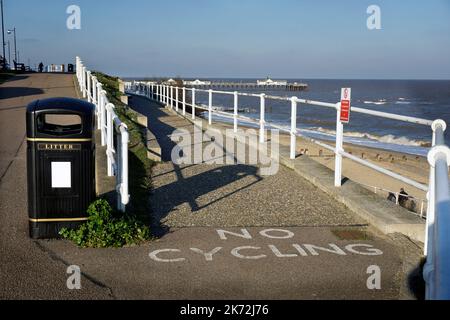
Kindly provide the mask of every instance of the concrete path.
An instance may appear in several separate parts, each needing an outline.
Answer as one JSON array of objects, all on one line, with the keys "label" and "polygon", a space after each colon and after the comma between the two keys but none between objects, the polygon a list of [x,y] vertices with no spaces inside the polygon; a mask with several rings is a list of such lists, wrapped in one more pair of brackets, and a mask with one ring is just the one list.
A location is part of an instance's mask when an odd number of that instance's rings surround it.
[{"label": "concrete path", "polygon": [[[191,122],[140,97],[133,96],[130,103],[136,110],[148,116],[149,128],[153,131],[161,146],[164,163],[156,166],[152,173],[153,193],[152,201],[154,219],[168,227],[207,226],[218,226],[222,227],[241,226],[343,226],[367,225],[365,221],[352,215],[345,207],[324,194],[308,182],[294,174],[284,166],[279,166],[278,173],[270,176],[263,176],[258,165],[238,164],[234,165],[212,164],[194,164],[176,165],[171,161],[171,152],[175,145],[169,137],[176,129],[183,129],[192,133],[194,130]],[[200,150],[203,154],[204,149],[212,145],[211,141],[206,141]],[[192,134],[190,148],[194,150],[196,143]],[[221,159],[225,164],[225,156],[231,151],[227,150]],[[251,149],[246,148],[247,155]]]},{"label": "concrete path", "polygon": [[0,86],[0,299],[110,299],[109,290],[85,278],[86,290],[78,291],[71,291],[67,289],[66,282],[67,278],[66,269],[71,264],[45,249],[40,242],[30,240],[28,236],[27,186],[26,168],[25,113],[27,104],[36,99],[60,96],[76,97],[72,75],[58,74],[27,74],[14,77]]},{"label": "concrete path", "polygon": [[[75,96],[72,78],[66,75],[27,75],[0,86],[2,133],[10,135],[0,143],[2,155],[0,190],[0,284],[0,298],[12,298],[163,299],[394,299],[406,297],[403,290],[407,282],[405,268],[409,256],[418,250],[410,243],[399,245],[397,241],[375,233],[360,219],[288,169],[281,167],[277,175],[270,177],[260,176],[258,167],[245,165],[235,166],[209,165],[179,166],[166,162],[157,166],[153,174],[154,192],[152,198],[154,223],[166,227],[163,238],[139,247],[116,249],[80,249],[67,241],[33,241],[28,239],[26,196],[26,152],[24,118],[25,105],[35,98],[60,95]],[[132,101],[138,110],[148,115],[150,128],[154,131],[163,149],[163,158],[168,161],[173,144],[168,137],[175,128],[189,127],[183,119],[175,117],[159,106],[142,99]],[[66,288],[67,265],[79,265],[83,274],[81,291],[71,291]],[[379,266],[381,290],[368,289],[367,280]],[[23,92],[34,93],[23,97]]]}]

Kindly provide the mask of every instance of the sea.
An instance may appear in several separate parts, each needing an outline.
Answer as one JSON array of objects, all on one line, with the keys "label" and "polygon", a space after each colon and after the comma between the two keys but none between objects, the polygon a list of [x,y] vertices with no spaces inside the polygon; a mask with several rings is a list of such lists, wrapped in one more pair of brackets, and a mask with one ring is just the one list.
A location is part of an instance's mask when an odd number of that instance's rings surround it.
[{"label": "sea", "polygon": [[[222,91],[235,91],[254,93],[265,93],[269,95],[288,97],[296,96],[300,98],[335,103],[340,101],[341,88],[348,87],[352,89],[352,106],[431,120],[442,119],[448,123],[450,132],[450,80],[349,80],[289,79],[288,82],[308,83],[307,91],[289,91],[282,89],[218,89]],[[344,142],[370,147],[407,153],[414,155],[426,156],[431,145],[432,137],[431,127],[352,112],[350,116],[350,123],[344,126]],[[299,104],[297,112],[297,128],[300,134],[310,138],[334,141],[336,124],[336,112],[330,108]],[[291,106],[289,101],[283,101],[266,99],[266,119],[269,128],[271,123],[281,126],[290,127]],[[240,114],[249,118],[259,119],[259,97],[239,96],[239,103]],[[213,94],[213,101],[214,107],[232,112],[233,104],[233,95]],[[196,95],[196,104],[208,105],[208,93],[199,91]],[[211,81],[240,82],[256,82],[257,79],[206,79]],[[214,115],[214,121],[231,122],[231,118]],[[446,134],[446,143],[450,146],[450,134]],[[240,123],[252,126],[252,124],[241,121]]]},{"label": "sea", "polygon": [[[280,89],[260,90],[262,89],[235,89],[242,92],[255,93],[265,93],[269,95],[288,97],[296,96],[300,98],[335,103],[340,101],[341,88],[347,87],[352,88],[352,106],[432,120],[442,119],[448,123],[450,131],[450,80],[329,80],[307,79],[290,79],[289,82],[307,83],[309,88],[305,91],[288,91]],[[428,153],[432,139],[432,131],[430,127],[421,125],[388,119],[352,112],[350,116],[350,123],[344,126],[344,141],[352,144],[395,151],[424,156]],[[299,104],[297,112],[297,127],[301,135],[316,139],[334,140],[336,125],[336,112],[331,108]],[[266,99],[266,122],[290,128],[291,105],[289,101],[283,101]],[[247,117],[259,119],[259,98],[253,97],[239,96],[239,103],[240,113]],[[233,107],[233,96],[227,95],[213,94],[213,106],[227,110]],[[198,104],[208,105],[208,93],[196,93],[196,100]],[[208,79],[214,81],[245,82],[256,82],[257,79]],[[214,116],[215,121],[230,122],[229,118]],[[446,142],[450,146],[450,134],[446,134]]]}]

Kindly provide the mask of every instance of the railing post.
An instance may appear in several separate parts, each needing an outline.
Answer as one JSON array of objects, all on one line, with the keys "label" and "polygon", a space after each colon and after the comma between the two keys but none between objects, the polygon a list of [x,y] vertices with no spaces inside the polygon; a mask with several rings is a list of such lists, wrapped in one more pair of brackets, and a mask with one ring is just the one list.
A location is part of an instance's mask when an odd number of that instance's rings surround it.
[{"label": "railing post", "polygon": [[195,104],[196,96],[195,98],[196,93],[196,89],[194,88],[192,88],[192,109],[191,107],[192,115],[192,119],[195,120]]},{"label": "railing post", "polygon": [[297,129],[297,97],[292,97],[291,100],[291,133],[290,154],[290,159],[295,159],[296,157],[296,149]]},{"label": "railing post", "polygon": [[336,106],[337,111],[336,126],[336,135],[335,158],[335,187],[341,187],[342,183],[342,156],[341,152],[343,151],[343,125],[340,119],[340,115],[341,103],[337,103]]},{"label": "railing post", "polygon": [[[431,263],[432,259],[432,251],[428,248],[432,247],[432,243],[434,240],[433,229],[435,221],[435,166],[430,163],[429,178],[429,189],[427,193],[427,198],[428,202],[427,209],[426,225],[425,234],[424,250],[424,254],[427,258],[427,263],[424,269],[424,278],[426,279],[425,273],[430,271],[429,269],[433,267]],[[446,125],[445,121],[441,120],[435,120],[432,125],[432,148],[436,147],[437,139],[437,130],[439,125],[443,130],[444,133],[446,129]]]},{"label": "railing post", "polygon": [[260,143],[264,143],[265,141],[265,95],[263,92],[260,96],[260,135],[259,133],[260,139]]},{"label": "railing post", "polygon": [[125,212],[126,206],[129,202],[130,195],[129,194],[129,188],[128,175],[129,171],[128,164],[128,152],[129,134],[126,125],[123,123],[119,129],[121,133],[121,169],[120,200],[121,198],[120,208],[122,212]]},{"label": "railing post", "polygon": [[92,76],[92,103],[96,105],[97,105],[97,90],[96,92],[97,86],[97,78],[94,76]]},{"label": "railing post", "polygon": [[75,62],[76,70],[76,76],[79,83],[80,78],[79,77],[80,73],[79,75],[79,63],[80,59],[77,55],[76,58],[76,64]]},{"label": "railing post", "polygon": [[429,190],[427,195],[428,203],[426,226],[426,233],[424,253],[426,257],[426,262],[423,269],[423,274],[426,284],[426,291],[425,295],[427,300],[445,299],[450,299],[450,277],[449,266],[448,224],[450,224],[449,215],[450,210],[449,205],[450,199],[449,195],[448,176],[448,168],[450,161],[450,150],[445,144],[444,137],[444,133],[446,129],[446,123],[442,120],[435,120],[432,125],[433,134],[432,147],[428,155],[428,161],[430,165],[430,173]]},{"label": "railing post", "polygon": [[114,131],[114,126],[112,116],[112,112],[113,106],[110,102],[106,107],[107,123],[106,122],[107,128],[106,127],[107,135],[107,151],[109,154],[107,157],[107,172],[109,177],[115,176],[114,175],[113,165],[110,154],[111,155],[115,154],[114,145],[114,134],[113,129]]},{"label": "railing post", "polygon": [[187,88],[183,87],[182,97],[183,101],[182,107],[183,111],[183,116],[187,115],[186,114],[186,89]]},{"label": "railing post", "polygon": [[98,103],[99,104],[100,104],[101,94],[101,93],[103,89],[102,85],[103,86],[101,82],[97,81],[96,93],[97,93],[96,99]]},{"label": "railing post", "polygon": [[100,127],[101,133],[101,145],[104,146],[105,146],[107,142],[106,141],[107,137],[105,132],[106,124],[107,113],[106,110],[106,91],[102,90],[101,95],[102,93],[102,102],[100,110],[100,119],[101,123]]},{"label": "railing post", "polygon": [[103,99],[102,94],[101,94],[103,90],[102,85],[99,81],[97,84],[97,128],[100,129],[101,129],[101,107],[103,103]]},{"label": "railing post", "polygon": [[176,93],[175,104],[176,112],[180,111],[179,110],[179,88],[177,87],[175,87]]},{"label": "railing post", "polygon": [[86,72],[86,67],[83,67],[82,74],[82,82],[83,82],[82,86],[81,90],[82,89],[83,98],[86,98],[87,97],[86,86],[86,74],[87,70]]},{"label": "railing post", "polygon": [[237,133],[238,129],[238,92],[236,91],[234,91],[234,113],[233,117],[234,129],[234,133]]},{"label": "railing post", "polygon": [[169,86],[169,103],[170,109],[173,109],[174,105],[173,104],[173,87],[171,86]]},{"label": "railing post", "polygon": [[169,102],[169,87],[167,84],[165,87],[165,105],[168,106]]},{"label": "railing post", "polygon": [[91,89],[91,83],[92,79],[91,77],[91,73],[89,70],[87,73],[87,96],[88,102],[92,102]]},{"label": "railing post", "polygon": [[212,125],[212,97],[213,93],[212,89],[209,89],[208,94],[209,92],[209,96],[208,113],[208,124],[211,125]]}]

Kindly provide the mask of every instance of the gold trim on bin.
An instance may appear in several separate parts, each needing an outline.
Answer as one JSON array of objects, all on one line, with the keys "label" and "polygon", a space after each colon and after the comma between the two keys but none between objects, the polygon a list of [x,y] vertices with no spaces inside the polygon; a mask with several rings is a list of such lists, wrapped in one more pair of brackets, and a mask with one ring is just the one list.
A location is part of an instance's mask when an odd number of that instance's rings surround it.
[{"label": "gold trim on bin", "polygon": [[27,141],[34,142],[89,142],[93,140],[90,138],[71,139],[67,139],[49,138],[31,138],[27,137]]},{"label": "gold trim on bin", "polygon": [[84,218],[52,218],[46,219],[48,218],[39,219],[29,218],[29,221],[32,222],[38,223],[57,222],[73,222],[86,221],[90,219],[87,217]]}]

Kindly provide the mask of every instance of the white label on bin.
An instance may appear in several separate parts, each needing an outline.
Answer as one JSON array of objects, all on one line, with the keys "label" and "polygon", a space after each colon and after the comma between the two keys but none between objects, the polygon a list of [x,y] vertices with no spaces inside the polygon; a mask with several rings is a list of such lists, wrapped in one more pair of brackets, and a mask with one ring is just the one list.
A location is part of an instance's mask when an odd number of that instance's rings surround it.
[{"label": "white label on bin", "polygon": [[51,165],[51,172],[52,188],[71,188],[71,162],[52,162]]}]

